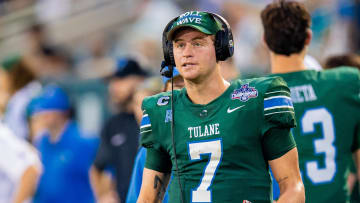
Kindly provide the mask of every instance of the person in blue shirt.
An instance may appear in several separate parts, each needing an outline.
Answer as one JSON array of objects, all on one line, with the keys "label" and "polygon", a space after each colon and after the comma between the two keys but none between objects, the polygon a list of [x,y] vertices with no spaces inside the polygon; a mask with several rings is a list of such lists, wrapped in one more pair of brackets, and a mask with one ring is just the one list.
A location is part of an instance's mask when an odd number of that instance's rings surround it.
[{"label": "person in blue shirt", "polygon": [[[146,148],[142,147],[141,146],[136,156],[134,165],[131,178],[128,192],[126,200],[126,203],[133,203],[137,201],[140,192],[142,181],[143,171],[145,163],[146,157]],[[174,73],[173,71],[174,81],[174,89],[180,89],[184,86],[184,82],[175,66],[174,69]],[[164,86],[164,91],[171,91],[171,83],[170,79],[166,77],[162,77],[163,82]],[[167,203],[168,201],[168,193],[166,192],[163,202],[163,203]],[[136,102],[140,104],[143,102]],[[150,96],[152,95],[147,95]]]},{"label": "person in blue shirt", "polygon": [[[142,180],[143,171],[146,158],[146,148],[142,147],[141,147],[138,152],[136,157],[133,169],[131,178],[128,192],[127,196],[126,203],[131,203],[136,202],[140,192]],[[167,200],[167,192],[166,194],[163,202],[165,203],[169,202]]]},{"label": "person in blue shirt", "polygon": [[91,203],[95,201],[93,193],[91,189],[89,175],[89,170],[95,156],[98,144],[98,140],[95,138],[84,137],[76,122],[71,119],[70,114],[71,107],[68,96],[63,89],[55,85],[50,85],[45,87],[41,94],[32,101],[29,106],[30,125],[34,135],[36,135],[33,140],[35,146],[39,150],[43,167],[43,173],[40,178],[37,190],[33,199],[33,203],[65,203]]}]

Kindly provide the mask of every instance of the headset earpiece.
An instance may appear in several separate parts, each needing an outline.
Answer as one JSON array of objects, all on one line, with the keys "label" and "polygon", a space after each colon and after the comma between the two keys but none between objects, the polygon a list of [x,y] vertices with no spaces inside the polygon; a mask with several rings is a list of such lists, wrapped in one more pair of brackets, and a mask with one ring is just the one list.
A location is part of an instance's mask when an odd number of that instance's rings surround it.
[{"label": "headset earpiece", "polygon": [[172,42],[166,39],[164,39],[163,42],[163,48],[164,58],[166,66],[171,66],[169,65],[175,66],[174,58],[173,53],[173,47]]},{"label": "headset earpiece", "polygon": [[234,51],[233,37],[231,29],[227,21],[222,17],[221,16],[214,13],[209,13],[213,17],[215,21],[219,21],[222,25],[222,30],[220,30],[216,33],[215,38],[215,43],[216,59],[219,61],[224,61],[228,58],[232,56]]},{"label": "headset earpiece", "polygon": [[228,53],[226,49],[224,49],[224,44],[226,41],[226,36],[224,31],[222,30],[221,30],[217,32],[215,36],[215,45],[216,57],[217,61],[222,61],[226,60]]},{"label": "headset earpiece", "polygon": [[[173,52],[173,46],[172,41],[168,40],[167,38],[167,34],[173,23],[174,22],[179,18],[177,17],[176,17],[169,22],[164,29],[162,37],[162,44],[164,59],[164,61],[162,61],[160,73],[161,73],[161,75],[166,77],[171,78],[173,74],[173,68],[175,65],[174,57]],[[167,65],[168,69],[164,69]]]},{"label": "headset earpiece", "polygon": [[173,52],[173,43],[170,41],[169,40],[168,46],[169,62],[170,62],[169,65],[172,66],[176,66]]},{"label": "headset earpiece", "polygon": [[173,56],[173,50],[172,41],[168,40],[167,38],[167,34],[170,29],[172,25],[178,18],[179,17],[176,17],[169,22],[164,29],[162,37],[162,43],[164,58],[166,66],[173,65],[171,66],[175,66],[175,64]]}]

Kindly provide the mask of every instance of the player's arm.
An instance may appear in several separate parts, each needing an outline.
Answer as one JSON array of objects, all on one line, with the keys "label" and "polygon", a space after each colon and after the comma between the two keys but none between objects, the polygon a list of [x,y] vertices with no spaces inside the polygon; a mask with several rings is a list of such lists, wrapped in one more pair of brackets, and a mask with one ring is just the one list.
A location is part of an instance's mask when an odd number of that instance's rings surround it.
[{"label": "player's arm", "polygon": [[360,180],[360,123],[357,123],[356,128],[355,126],[355,131],[353,144],[352,148],[353,156],[354,164],[355,162],[356,174],[357,180]]},{"label": "player's arm", "polygon": [[155,203],[162,202],[170,177],[170,173],[164,173],[149,169],[145,168],[144,168],[142,185],[141,188],[139,197],[137,203]]},{"label": "player's arm", "polygon": [[360,167],[360,148],[358,149],[357,150],[353,152],[354,162],[355,160],[356,172],[357,170],[356,175],[358,180],[360,180],[360,169],[359,171]]},{"label": "player's arm", "polygon": [[121,197],[119,197],[116,191],[115,186],[115,182],[111,176],[111,174],[106,172],[106,167],[111,165],[111,160],[112,154],[110,150],[111,148],[110,142],[108,138],[109,136],[108,128],[109,122],[103,128],[101,134],[100,145],[97,152],[94,162],[90,170],[90,178],[92,189],[98,203],[104,202],[108,202],[110,203],[115,202],[119,202]]},{"label": "player's arm", "polygon": [[115,189],[115,184],[110,175],[108,175],[105,171],[101,171],[94,166],[92,166],[90,170],[90,177],[91,185],[97,201],[98,203],[104,202],[113,203],[118,202],[119,198]]},{"label": "player's arm", "polygon": [[353,190],[358,179],[358,172],[357,168],[359,167],[358,165],[359,161],[358,159],[360,158],[359,155],[359,151],[358,153],[357,150],[354,152],[353,153],[353,161],[350,166],[350,172],[347,178],[347,185],[349,190],[349,194],[352,194]]},{"label": "player's arm", "polygon": [[37,183],[41,174],[41,168],[38,164],[35,164],[31,165],[27,168],[22,176],[18,187],[14,197],[14,203],[22,203],[29,199],[33,196],[35,192],[37,187]]},{"label": "player's arm", "polygon": [[291,128],[296,127],[296,122],[294,108],[291,99],[290,89],[287,86],[285,81],[279,77],[275,77],[267,80],[268,86],[266,93],[264,95],[264,123],[263,146],[265,158],[268,160],[274,176],[279,185],[280,191],[280,196],[278,202],[295,203],[305,202],[305,195],[304,188],[300,174],[298,159],[298,154],[295,141],[291,133]]},{"label": "player's arm", "polygon": [[[172,165],[171,159],[169,153],[163,148],[161,144],[161,139],[157,136],[161,136],[160,132],[153,132],[153,126],[156,126],[156,114],[151,119],[151,114],[150,112],[154,112],[154,102],[149,99],[145,98],[142,105],[143,113],[142,121],[140,125],[141,143],[143,147],[147,148],[146,152],[146,156],[145,165],[143,172],[143,178],[139,196],[137,203],[153,203],[162,202],[168,184],[171,171]],[[149,111],[144,107],[150,107],[152,109]]]},{"label": "player's arm", "polygon": [[301,178],[298,163],[298,156],[297,147],[292,149],[282,156],[276,159],[269,161],[270,166],[272,170],[274,176],[279,185],[280,189],[280,195],[279,199],[276,203],[300,203],[305,202],[305,196],[304,187]]},{"label": "player's arm", "polygon": [[[16,144],[16,149],[21,151],[16,152],[15,162],[17,162],[16,166],[14,170],[20,172],[21,176],[16,187],[12,200],[13,203],[21,203],[26,202],[31,199],[34,195],[36,191],[38,184],[39,179],[42,173],[43,168],[37,152],[35,148],[34,148],[28,143],[23,140],[14,139],[12,144]],[[9,139],[16,138],[15,135],[9,134]]]}]

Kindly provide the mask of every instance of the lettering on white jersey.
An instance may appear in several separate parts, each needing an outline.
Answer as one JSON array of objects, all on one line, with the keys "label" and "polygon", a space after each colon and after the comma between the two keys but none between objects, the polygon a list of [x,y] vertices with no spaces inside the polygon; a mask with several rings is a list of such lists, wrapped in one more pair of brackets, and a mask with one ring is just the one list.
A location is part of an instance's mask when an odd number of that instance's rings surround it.
[{"label": "lettering on white jersey", "polygon": [[290,87],[291,94],[291,98],[294,104],[295,103],[300,103],[313,101],[317,100],[317,97],[313,88],[311,84],[307,84],[305,85]]},{"label": "lettering on white jersey", "polygon": [[219,123],[214,123],[216,124],[211,124],[203,126],[188,127],[189,135],[190,138],[194,138],[207,136],[216,135],[220,134],[219,125]]}]

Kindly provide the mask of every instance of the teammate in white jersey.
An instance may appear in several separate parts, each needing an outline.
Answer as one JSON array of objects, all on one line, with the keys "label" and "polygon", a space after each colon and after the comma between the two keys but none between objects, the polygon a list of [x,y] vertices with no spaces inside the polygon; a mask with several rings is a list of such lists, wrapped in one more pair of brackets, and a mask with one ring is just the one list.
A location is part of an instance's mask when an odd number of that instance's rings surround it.
[{"label": "teammate in white jersey", "polygon": [[29,201],[34,194],[37,184],[38,179],[41,173],[41,163],[35,149],[28,143],[15,136],[13,132],[8,128],[4,124],[0,123],[0,203],[21,203]]}]

